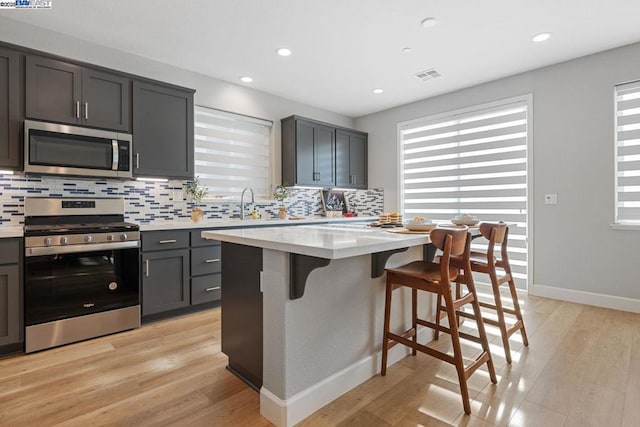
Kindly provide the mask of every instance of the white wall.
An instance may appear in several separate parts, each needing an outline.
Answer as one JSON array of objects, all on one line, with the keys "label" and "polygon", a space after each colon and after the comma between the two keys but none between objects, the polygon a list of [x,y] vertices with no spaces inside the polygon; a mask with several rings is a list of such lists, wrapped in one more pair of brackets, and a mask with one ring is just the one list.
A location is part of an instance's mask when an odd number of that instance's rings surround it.
[{"label": "white wall", "polygon": [[[640,311],[640,284],[638,278],[640,263],[640,231],[623,231],[610,229],[614,212],[614,117],[613,88],[615,84],[640,79],[640,44],[634,44],[417,102],[356,119],[356,128],[369,132],[369,185],[385,188],[385,210],[397,210],[398,180],[397,123],[403,121],[529,93],[533,94],[533,167],[531,173],[534,201],[530,211],[533,215],[533,275],[534,293]],[[544,193],[558,193],[558,205],[543,205]],[[631,301],[614,297],[630,297]],[[436,80],[425,84],[438,84]]]},{"label": "white wall", "polygon": [[274,144],[273,183],[279,183],[281,175],[281,154],[280,119],[295,114],[347,127],[353,127],[353,120],[348,117],[235,84],[213,78],[131,54],[26,24],[0,17],[0,41],[14,44],[125,72],[195,89],[195,104],[274,121],[272,139]]}]

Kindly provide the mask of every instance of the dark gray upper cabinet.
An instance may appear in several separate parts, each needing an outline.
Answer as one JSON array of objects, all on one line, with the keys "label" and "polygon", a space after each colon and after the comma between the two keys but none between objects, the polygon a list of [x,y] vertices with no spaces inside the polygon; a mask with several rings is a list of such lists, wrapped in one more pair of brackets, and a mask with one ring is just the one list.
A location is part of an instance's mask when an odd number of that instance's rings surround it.
[{"label": "dark gray upper cabinet", "polygon": [[39,56],[27,55],[26,62],[26,114],[28,118],[72,124],[78,124],[121,131],[130,132],[130,90],[131,82],[128,78],[91,69],[65,62]]},{"label": "dark gray upper cabinet", "polygon": [[367,189],[367,135],[362,133],[343,130],[339,128],[336,132],[336,186],[363,189]]},{"label": "dark gray upper cabinet", "polygon": [[0,47],[0,168],[18,170],[22,168],[20,130],[21,115],[20,84],[20,57],[19,53]]},{"label": "dark gray upper cabinet", "polygon": [[191,179],[194,173],[194,146],[193,91],[187,90],[181,90],[151,83],[134,81],[133,86],[133,121],[134,175],[139,176]]},{"label": "dark gray upper cabinet", "polygon": [[338,127],[297,116],[290,116],[282,120],[282,181],[284,185],[299,185],[325,187],[367,188],[367,134]]},{"label": "dark gray upper cabinet", "polygon": [[333,155],[335,132],[332,128],[302,120],[296,120],[295,147],[296,159],[295,164],[296,168],[295,177],[295,183],[302,185],[319,185],[321,186],[333,184]]},{"label": "dark gray upper cabinet", "polygon": [[99,127],[129,132],[131,131],[131,115],[130,111],[131,99],[131,79],[91,69],[84,68],[82,74],[82,87],[83,101],[82,108],[84,124]]}]

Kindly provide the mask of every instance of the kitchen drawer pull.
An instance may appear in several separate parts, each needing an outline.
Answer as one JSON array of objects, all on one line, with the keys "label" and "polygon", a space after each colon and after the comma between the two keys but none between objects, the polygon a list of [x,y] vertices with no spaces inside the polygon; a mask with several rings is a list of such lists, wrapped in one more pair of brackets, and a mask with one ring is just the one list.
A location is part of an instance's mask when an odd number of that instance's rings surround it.
[{"label": "kitchen drawer pull", "polygon": [[221,289],[221,288],[219,285],[218,287],[214,287],[206,288],[205,291],[209,292]]},{"label": "kitchen drawer pull", "polygon": [[149,260],[145,260],[145,276],[148,277],[150,273],[149,268]]},{"label": "kitchen drawer pull", "polygon": [[175,239],[170,239],[166,240],[160,240],[158,243],[160,244],[164,244],[175,243],[178,241]]},{"label": "kitchen drawer pull", "polygon": [[205,263],[211,263],[218,262],[222,261],[218,258],[219,259],[207,259],[206,258]]}]

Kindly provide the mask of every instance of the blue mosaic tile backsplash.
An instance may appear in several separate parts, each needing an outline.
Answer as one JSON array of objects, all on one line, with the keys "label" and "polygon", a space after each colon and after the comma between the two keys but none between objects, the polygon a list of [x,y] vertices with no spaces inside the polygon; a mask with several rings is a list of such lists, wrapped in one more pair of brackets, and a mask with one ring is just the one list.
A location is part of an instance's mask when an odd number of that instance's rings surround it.
[{"label": "blue mosaic tile backsplash", "polygon": [[[125,181],[104,179],[93,180],[13,175],[0,175],[0,225],[20,225],[24,223],[24,197],[123,197],[125,201],[125,220],[143,224],[159,220],[190,220],[193,204],[186,198],[174,200],[175,192],[184,191],[185,181],[173,180],[166,182]],[[345,196],[350,210],[360,216],[378,215],[384,210],[383,189],[369,189],[367,190],[345,190]],[[292,195],[284,202],[290,215],[299,216],[322,215],[322,207],[319,189],[292,189]],[[207,219],[224,219],[239,217],[239,201],[227,200],[206,200],[200,205]],[[259,211],[264,218],[277,217],[280,203],[272,200],[258,200],[253,207]]]}]

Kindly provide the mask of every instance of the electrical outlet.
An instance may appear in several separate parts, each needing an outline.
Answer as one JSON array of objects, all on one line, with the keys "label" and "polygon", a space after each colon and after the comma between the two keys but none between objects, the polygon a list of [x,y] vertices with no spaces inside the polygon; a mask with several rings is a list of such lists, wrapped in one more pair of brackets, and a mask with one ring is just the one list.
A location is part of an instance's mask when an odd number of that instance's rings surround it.
[{"label": "electrical outlet", "polygon": [[555,205],[558,203],[557,198],[557,194],[545,194],[544,197],[544,203],[550,205]]},{"label": "electrical outlet", "polygon": [[182,190],[175,190],[174,192],[173,190],[172,200],[175,201],[182,202],[184,198],[184,194]]}]

